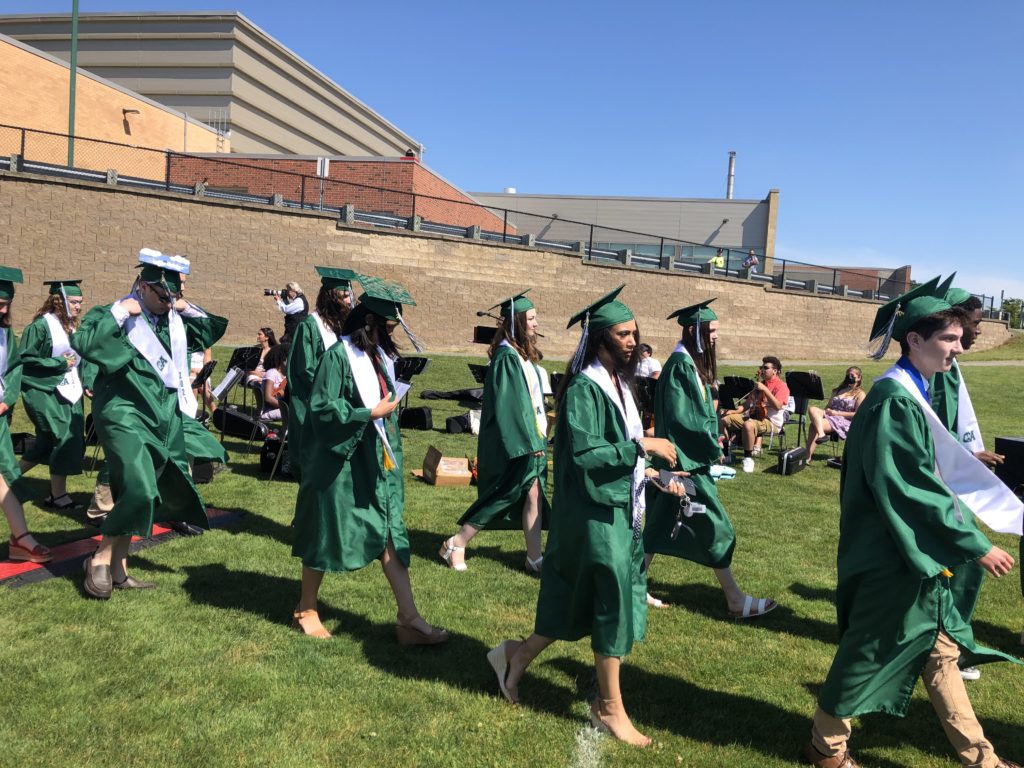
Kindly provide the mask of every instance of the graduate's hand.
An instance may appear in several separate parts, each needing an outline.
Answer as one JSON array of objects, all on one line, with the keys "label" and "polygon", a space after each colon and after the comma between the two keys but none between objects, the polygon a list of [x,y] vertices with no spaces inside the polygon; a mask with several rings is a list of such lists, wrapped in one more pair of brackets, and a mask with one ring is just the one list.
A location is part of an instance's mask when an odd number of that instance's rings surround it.
[{"label": "graduate's hand", "polygon": [[129,315],[136,316],[141,314],[142,310],[141,306],[136,299],[127,298],[118,302],[119,306],[121,307],[129,313]]},{"label": "graduate's hand", "polygon": [[671,468],[677,465],[677,456],[675,447],[672,442],[664,438],[650,437],[644,437],[641,441],[645,452],[658,456],[666,460]]},{"label": "graduate's hand", "polygon": [[371,411],[370,416],[374,419],[387,417],[397,408],[399,401],[395,398],[392,392],[387,399],[382,399]]},{"label": "graduate's hand", "polygon": [[975,457],[979,459],[983,463],[990,468],[994,468],[1004,462],[1005,456],[985,450],[974,453]]},{"label": "graduate's hand", "polygon": [[8,412],[9,408],[9,404],[0,402],[0,416],[2,416]]},{"label": "graduate's hand", "polygon": [[189,307],[189,303],[181,298],[177,298],[174,303],[174,309],[179,312],[181,312],[185,310]]},{"label": "graduate's hand", "polygon": [[93,393],[91,389],[85,388],[83,392],[85,396],[91,399],[93,397]]},{"label": "graduate's hand", "polygon": [[993,546],[991,550],[977,562],[988,571],[992,576],[998,578],[1009,573],[1015,562],[1013,557],[999,547]]}]

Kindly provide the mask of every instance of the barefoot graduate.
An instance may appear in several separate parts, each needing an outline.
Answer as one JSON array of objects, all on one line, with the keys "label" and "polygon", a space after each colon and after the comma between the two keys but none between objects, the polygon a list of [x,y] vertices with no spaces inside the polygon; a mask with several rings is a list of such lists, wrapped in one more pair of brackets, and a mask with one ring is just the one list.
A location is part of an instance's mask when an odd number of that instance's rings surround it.
[{"label": "barefoot graduate", "polygon": [[296,503],[293,555],[302,559],[301,593],[291,626],[307,635],[324,639],[332,637],[319,620],[316,598],[325,573],[358,570],[379,559],[397,603],[396,635],[401,645],[435,645],[448,641],[448,631],[431,626],[418,614],[409,578],[410,546],[403,518],[404,496],[403,457],[396,408],[403,394],[397,390],[393,364],[399,353],[391,335],[400,324],[408,331],[402,316],[402,305],[416,305],[407,292],[395,283],[360,277],[365,292],[345,321],[341,340],[326,350],[317,369],[309,397],[307,451]]},{"label": "barefoot graduate", "polygon": [[460,532],[442,543],[439,556],[456,571],[465,571],[465,548],[478,532],[485,527],[509,527],[521,521],[526,545],[525,569],[529,573],[540,574],[543,559],[541,545],[542,523],[549,513],[545,487],[547,471],[547,419],[544,401],[546,374],[538,364],[541,357],[537,344],[537,311],[526,290],[491,308],[500,310],[502,320],[488,352],[491,361],[486,374],[478,447],[479,475],[477,485],[478,498],[459,521]]},{"label": "barefoot graduate", "polygon": [[643,428],[630,386],[638,360],[638,329],[632,311],[616,298],[622,285],[576,314],[568,324],[582,323],[582,337],[559,394],[554,450],[555,486],[550,530],[541,577],[534,632],[525,642],[506,640],[487,654],[505,698],[518,703],[520,681],[528,665],[556,639],[573,641],[589,635],[594,653],[599,695],[591,704],[591,718],[594,725],[633,745],[646,746],[651,741],[634,727],[624,708],[620,687],[620,661],[643,636],[646,625],[646,584],[640,528],[644,505],[645,458],[650,454],[660,456],[669,467],[676,465],[676,451],[668,440],[643,436]]}]

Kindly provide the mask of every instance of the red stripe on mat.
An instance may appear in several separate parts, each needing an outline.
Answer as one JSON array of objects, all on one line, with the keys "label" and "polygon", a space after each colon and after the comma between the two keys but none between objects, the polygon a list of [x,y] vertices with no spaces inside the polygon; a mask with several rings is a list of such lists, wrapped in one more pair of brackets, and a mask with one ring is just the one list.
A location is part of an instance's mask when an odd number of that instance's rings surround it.
[{"label": "red stripe on mat", "polygon": [[[53,554],[53,560],[44,564],[6,560],[0,560],[0,582],[10,578],[24,575],[48,566],[53,566],[65,561],[71,560],[93,553],[98,545],[101,536],[97,535],[89,538],[81,539],[50,547]],[[228,514],[224,509],[207,508],[208,519],[213,520]],[[154,524],[151,537],[162,535],[170,532],[171,528],[158,524]],[[132,536],[132,542],[139,541],[142,537]]]}]

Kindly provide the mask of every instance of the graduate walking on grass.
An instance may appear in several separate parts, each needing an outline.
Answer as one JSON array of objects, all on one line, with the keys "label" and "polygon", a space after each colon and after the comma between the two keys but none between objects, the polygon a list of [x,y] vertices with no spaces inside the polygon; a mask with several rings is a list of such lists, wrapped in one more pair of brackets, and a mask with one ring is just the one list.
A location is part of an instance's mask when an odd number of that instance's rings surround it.
[{"label": "graduate walking on grass", "polygon": [[49,465],[51,493],[43,499],[43,506],[60,510],[78,510],[82,509],[67,492],[66,476],[82,474],[85,449],[84,428],[84,389],[80,373],[80,359],[71,346],[70,340],[78,326],[83,303],[81,279],[48,281],[49,294],[33,320],[23,331],[19,348],[22,364],[22,391],[26,412],[35,428],[36,441],[34,446],[25,451],[20,462],[22,475],[40,463]]},{"label": "graduate walking on grass", "polygon": [[[708,306],[714,298],[673,312],[668,319],[675,318],[682,328],[682,338],[663,368],[656,391],[654,417],[655,435],[670,440],[675,447],[680,469],[688,472],[696,490],[690,509],[697,513],[683,519],[679,502],[648,485],[648,504],[644,538],[647,566],[657,553],[679,557],[713,569],[726,597],[729,614],[736,619],[754,618],[773,610],[777,604],[770,598],[755,598],[743,592],[737,584],[730,568],[736,544],[734,529],[718,495],[711,469],[722,457],[717,417],[711,389],[717,377],[716,351],[719,322],[716,313]],[[663,461],[655,458],[654,467],[663,468]]]},{"label": "graduate walking on grass", "polygon": [[16,403],[20,394],[22,373],[17,340],[11,325],[11,307],[15,294],[14,284],[23,282],[22,270],[0,265],[0,504],[3,508],[10,532],[8,560],[46,563],[53,559],[49,549],[38,543],[28,531],[23,509],[11,487],[21,474],[12,443],[7,414]]},{"label": "graduate walking on grass", "polygon": [[528,573],[539,574],[543,560],[541,542],[543,523],[549,513],[545,485],[547,473],[547,420],[544,398],[546,374],[539,366],[541,355],[537,345],[537,310],[525,291],[489,309],[499,309],[502,319],[488,353],[490,360],[486,375],[478,445],[478,498],[459,521],[460,532],[442,543],[439,555],[455,571],[466,571],[465,548],[481,529],[489,527],[509,527],[521,523],[526,544],[525,568]]},{"label": "graduate walking on grass", "polygon": [[401,645],[436,645],[448,641],[448,633],[425,622],[416,607],[409,578],[410,546],[404,520],[403,454],[396,410],[403,394],[396,389],[394,362],[399,352],[391,336],[399,324],[414,338],[403,320],[402,305],[415,305],[408,293],[395,284],[360,276],[365,292],[344,323],[341,339],[326,350],[316,370],[308,402],[305,464],[301,476],[295,511],[293,555],[302,559],[301,595],[293,615],[292,627],[309,636],[326,639],[331,637],[319,618],[317,596],[325,573],[359,570],[379,559],[397,603],[396,636]]},{"label": "graduate walking on grass", "polygon": [[[511,703],[519,702],[519,684],[528,665],[556,639],[574,641],[589,635],[594,653],[598,694],[591,704],[592,724],[633,745],[646,746],[651,740],[635,729],[621,700],[620,661],[644,635],[647,615],[646,586],[640,530],[644,506],[645,461],[648,455],[660,456],[668,467],[676,465],[676,451],[668,439],[645,436],[630,384],[638,361],[639,335],[632,311],[616,299],[622,285],[575,315],[568,327],[581,322],[582,336],[559,393],[554,451],[555,482],[553,508],[537,606],[534,633],[524,641],[506,640],[488,653],[488,660],[497,676],[501,692]],[[682,492],[676,482],[667,487]]]},{"label": "graduate walking on grass", "polygon": [[189,272],[189,260],[143,248],[139,255],[141,271],[129,295],[111,305],[95,307],[87,313],[72,340],[72,348],[99,369],[94,382],[93,414],[96,430],[108,467],[113,506],[101,525],[102,539],[94,555],[85,561],[85,591],[95,598],[108,599],[114,589],[140,589],[155,586],[128,576],[126,561],[132,535],[149,536],[155,521],[183,521],[206,529],[208,525],[204,504],[190,475],[186,454],[184,418],[193,418],[198,407],[189,382],[188,338],[190,333],[206,347],[224,321],[177,297],[181,275]]},{"label": "graduate walking on grass", "polygon": [[969,701],[957,664],[963,652],[975,663],[1015,659],[977,645],[970,625],[960,611],[952,583],[957,573],[975,563],[996,578],[1008,574],[1014,558],[988,540],[974,522],[975,514],[996,531],[1019,533],[1024,506],[989,470],[950,435],[929,404],[928,382],[935,374],[949,370],[961,348],[965,314],[934,294],[937,278],[879,308],[871,340],[882,340],[874,357],[881,360],[891,338],[900,343],[902,357],[873,386],[851,426],[846,443],[840,489],[841,512],[838,557],[837,614],[840,636],[836,654],[819,696],[810,740],[803,752],[804,762],[825,768],[856,768],[848,749],[852,718],[876,711],[905,716],[917,678],[921,677],[936,714],[962,765],[984,768],[1019,768],[1016,763],[1000,758],[985,735]]}]

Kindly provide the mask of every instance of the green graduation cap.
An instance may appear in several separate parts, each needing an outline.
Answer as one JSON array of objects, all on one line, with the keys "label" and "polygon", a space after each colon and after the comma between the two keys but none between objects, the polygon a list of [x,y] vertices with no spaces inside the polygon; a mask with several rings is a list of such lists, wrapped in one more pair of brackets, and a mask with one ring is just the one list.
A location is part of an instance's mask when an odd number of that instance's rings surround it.
[{"label": "green graduation cap", "polygon": [[972,294],[964,289],[952,286],[956,273],[954,272],[936,288],[935,294],[937,297],[942,298],[952,306],[956,306],[965,302],[971,298]]},{"label": "green graduation cap", "polygon": [[49,285],[48,295],[59,295],[63,293],[64,296],[74,296],[79,297],[83,295],[80,285],[82,281],[81,279],[67,279],[61,280],[44,281],[44,285]]},{"label": "green graduation cap", "polygon": [[680,326],[692,325],[719,319],[714,311],[708,307],[717,297],[702,302],[679,309],[669,315],[666,319],[671,319],[675,318]]},{"label": "green graduation cap", "polygon": [[339,289],[350,289],[352,280],[360,280],[360,275],[352,270],[348,269],[322,266],[315,266],[315,270],[320,277],[322,286],[328,288]]},{"label": "green graduation cap", "polygon": [[23,283],[23,274],[21,269],[12,267],[0,266],[0,299],[13,300],[15,293],[14,283]]},{"label": "green graduation cap", "polygon": [[527,289],[495,305],[489,307],[487,311],[499,309],[502,317],[506,318],[510,317],[513,313],[518,313],[525,312],[536,307],[531,300],[524,296],[532,289]]},{"label": "green graduation cap", "polygon": [[571,363],[571,371],[576,374],[581,368],[590,331],[598,331],[634,319],[633,313],[624,303],[617,301],[617,297],[626,284],[622,284],[592,303],[574,315],[567,324],[567,329],[580,322],[582,326],[581,337]]},{"label": "green graduation cap", "polygon": [[359,275],[358,279],[365,291],[359,298],[359,305],[365,307],[370,312],[388,320],[398,320],[417,352],[423,352],[423,346],[405,322],[402,311],[402,305],[416,306],[416,303],[405,289],[397,283],[378,278]]},{"label": "green graduation cap", "polygon": [[936,296],[939,280],[938,276],[883,305],[878,309],[870,335],[870,342],[879,344],[878,349],[870,356],[880,360],[885,354],[892,339],[899,341],[903,340],[908,332],[916,323],[933,314],[949,309],[951,305],[944,299]]}]

